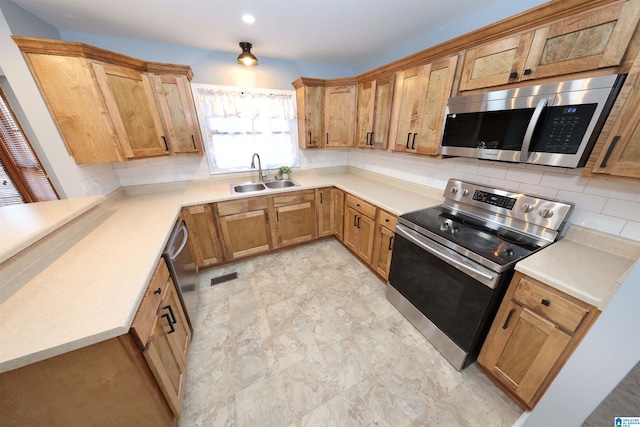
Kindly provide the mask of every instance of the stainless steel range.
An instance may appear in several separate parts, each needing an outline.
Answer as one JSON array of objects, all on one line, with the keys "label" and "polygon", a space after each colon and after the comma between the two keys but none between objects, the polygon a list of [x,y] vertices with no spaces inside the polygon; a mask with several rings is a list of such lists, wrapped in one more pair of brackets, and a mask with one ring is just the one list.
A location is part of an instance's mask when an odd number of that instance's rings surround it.
[{"label": "stainless steel range", "polygon": [[398,220],[387,289],[387,298],[445,357],[459,371],[475,361],[514,271],[514,263],[555,242],[572,208],[572,204],[457,180],[449,180],[444,194],[445,200],[442,205],[400,215]]}]

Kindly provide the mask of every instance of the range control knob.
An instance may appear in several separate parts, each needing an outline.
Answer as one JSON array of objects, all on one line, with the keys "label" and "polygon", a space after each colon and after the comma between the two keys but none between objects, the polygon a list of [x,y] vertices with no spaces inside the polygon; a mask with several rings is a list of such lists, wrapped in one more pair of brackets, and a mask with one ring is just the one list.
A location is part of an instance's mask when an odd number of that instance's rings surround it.
[{"label": "range control knob", "polygon": [[458,187],[451,187],[450,191],[452,194],[456,194],[459,190]]},{"label": "range control knob", "polygon": [[462,196],[466,196],[464,197],[468,196],[469,192],[469,190],[465,188],[462,191]]},{"label": "range control knob", "polygon": [[548,209],[541,209],[539,213],[541,217],[545,218],[549,218],[553,216],[553,211],[552,211]]},{"label": "range control knob", "polygon": [[521,206],[521,208],[522,212],[527,213],[529,213],[533,211],[533,206],[530,204],[526,203]]}]

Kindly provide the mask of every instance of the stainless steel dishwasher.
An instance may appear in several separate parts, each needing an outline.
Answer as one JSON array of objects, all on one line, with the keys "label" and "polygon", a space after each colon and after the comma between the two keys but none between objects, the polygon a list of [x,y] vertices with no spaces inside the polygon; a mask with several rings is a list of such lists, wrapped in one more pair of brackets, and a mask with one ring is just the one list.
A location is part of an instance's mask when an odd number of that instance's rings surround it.
[{"label": "stainless steel dishwasher", "polygon": [[178,290],[178,295],[182,303],[191,330],[193,333],[193,326],[190,316],[195,316],[198,303],[198,275],[189,243],[189,234],[183,219],[178,219],[175,224],[172,231],[167,244],[163,252],[163,256],[167,264],[171,276]]}]

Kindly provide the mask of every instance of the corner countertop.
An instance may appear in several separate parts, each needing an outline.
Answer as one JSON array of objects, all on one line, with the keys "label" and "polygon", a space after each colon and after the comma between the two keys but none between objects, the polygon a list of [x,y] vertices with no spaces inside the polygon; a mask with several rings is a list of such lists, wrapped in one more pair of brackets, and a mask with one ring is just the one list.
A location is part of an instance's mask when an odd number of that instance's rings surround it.
[{"label": "corner countertop", "polygon": [[572,225],[563,239],[517,263],[515,269],[529,276],[594,306],[602,311],[624,281],[633,266],[640,258],[640,243],[635,241]]},{"label": "corner countertop", "polygon": [[[0,373],[11,370],[127,333],[180,210],[184,206],[272,194],[276,191],[231,195],[229,184],[188,185],[181,189],[147,194],[126,196],[112,202],[100,204],[102,197],[64,200],[43,207],[34,221],[11,239],[11,244],[0,248],[0,258],[9,264],[17,250],[28,250],[29,245],[97,204],[99,211],[95,221],[83,229],[78,240],[52,257],[46,257],[28,268],[20,279],[25,283],[1,304],[2,324],[0,331]],[[307,173],[294,176],[301,186],[278,191],[293,191],[330,186],[336,186],[392,213],[398,214],[443,203],[442,190],[412,185],[398,186],[399,182],[372,174],[336,173],[332,174]],[[42,204],[12,208],[8,219],[13,221],[31,210],[38,211]]]}]

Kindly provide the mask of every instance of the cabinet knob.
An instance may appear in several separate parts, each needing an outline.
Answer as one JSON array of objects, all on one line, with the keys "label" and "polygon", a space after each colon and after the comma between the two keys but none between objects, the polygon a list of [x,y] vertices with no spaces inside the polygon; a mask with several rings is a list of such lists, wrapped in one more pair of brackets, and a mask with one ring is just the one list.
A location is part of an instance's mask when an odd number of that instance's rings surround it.
[{"label": "cabinet knob", "polygon": [[509,76],[509,79],[513,79],[518,77],[518,73],[516,72],[511,72]]},{"label": "cabinet knob", "polygon": [[161,294],[161,289],[160,287],[156,289],[153,293],[154,294]]},{"label": "cabinet knob", "polygon": [[550,304],[550,300],[546,299],[542,299],[541,304],[548,307]]}]

